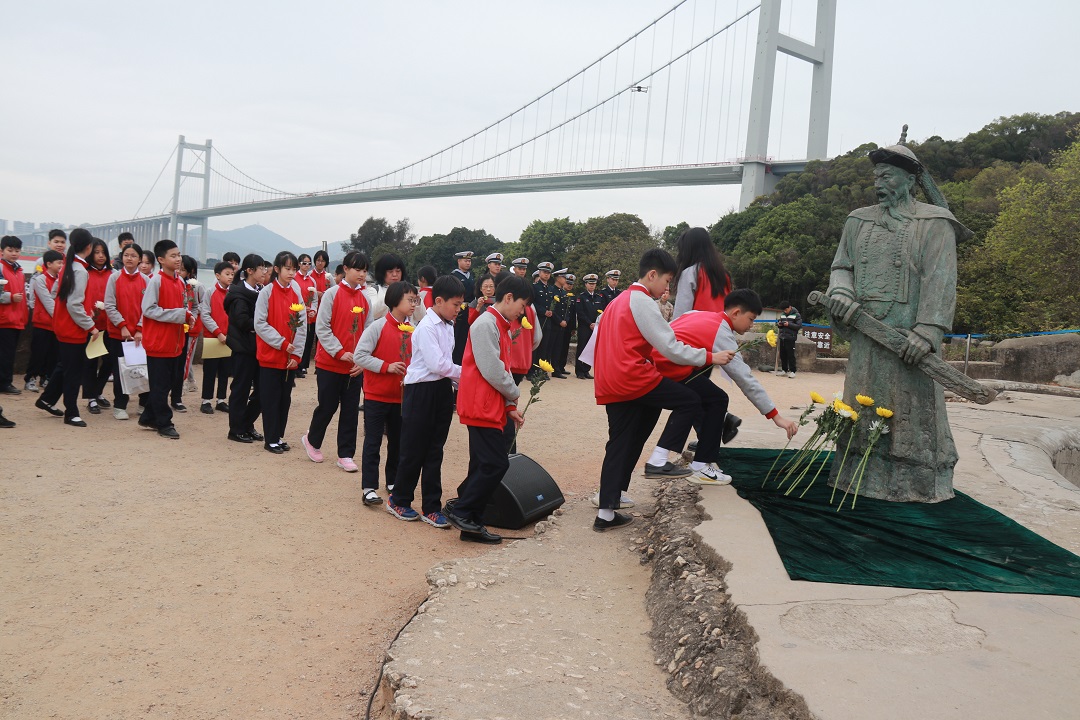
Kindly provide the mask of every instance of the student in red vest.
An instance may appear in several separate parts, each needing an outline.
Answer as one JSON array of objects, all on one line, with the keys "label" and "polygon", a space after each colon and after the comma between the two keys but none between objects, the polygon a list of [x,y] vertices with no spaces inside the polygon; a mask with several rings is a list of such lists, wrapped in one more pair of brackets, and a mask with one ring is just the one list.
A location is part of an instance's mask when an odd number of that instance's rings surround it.
[{"label": "student in red vest", "polygon": [[[403,382],[412,354],[411,340],[414,327],[408,322],[417,302],[416,289],[408,282],[398,281],[389,285],[382,299],[389,310],[384,317],[376,320],[365,330],[356,348],[354,362],[364,369],[364,439],[362,459],[362,488],[364,505],[381,503],[377,494],[379,483],[380,451],[384,434],[387,439],[385,474],[387,490],[392,492],[399,462],[401,429],[401,408],[403,393]],[[424,521],[439,527],[447,527],[444,519],[424,517]],[[400,519],[406,519],[388,503],[387,510]]]},{"label": "student in red vest", "polygon": [[[95,327],[101,333],[106,333],[108,323],[104,303],[106,289],[113,271],[106,242],[98,238],[94,238],[88,264],[87,301]],[[102,408],[107,409],[113,406],[103,395],[109,376],[115,374],[115,361],[111,353],[100,357],[87,360],[83,382],[83,400],[88,401],[88,409],[91,414],[99,414]]]},{"label": "student in red vest", "polygon": [[143,345],[146,352],[150,389],[147,403],[138,422],[140,426],[157,430],[160,437],[179,440],[179,434],[173,424],[173,410],[170,406],[169,395],[173,387],[178,365],[186,350],[186,336],[184,325],[193,326],[196,318],[188,308],[185,298],[185,284],[179,273],[182,266],[182,256],[175,242],[165,239],[155,243],[154,252],[160,271],[151,278],[143,296],[142,306],[143,318]]},{"label": "student in red vest", "polygon": [[264,449],[275,454],[281,454],[292,449],[284,439],[291,402],[291,394],[306,338],[306,309],[299,286],[293,279],[298,267],[296,256],[286,250],[278,253],[274,260],[270,281],[259,293],[255,308],[254,322],[259,370],[259,392],[263,419]]},{"label": "student in red vest", "polygon": [[[65,424],[78,427],[87,427],[79,415],[78,402],[86,361],[85,349],[88,339],[98,334],[92,318],[92,306],[87,303],[86,288],[88,280],[87,259],[92,249],[92,235],[82,227],[72,230],[64,267],[60,278],[54,310],[53,325],[58,343],[58,361],[47,387],[34,405],[56,416],[63,416]],[[53,406],[63,395],[65,410],[61,412]]]},{"label": "student in red vest", "polygon": [[307,307],[306,315],[307,321],[307,332],[304,351],[297,373],[298,378],[306,377],[313,351],[316,335],[314,328],[317,315],[317,301],[319,292],[316,286],[311,256],[305,253],[298,256],[299,268],[294,280],[301,287],[301,294]]},{"label": "student in red vest", "polygon": [[28,292],[34,299],[30,356],[25,378],[25,389],[32,392],[39,392],[53,371],[57,362],[58,348],[56,337],[53,328],[53,319],[59,275],[63,266],[64,255],[54,250],[47,250],[42,256],[41,261],[42,271],[34,276],[31,280]]},{"label": "student in red vest", "polygon": [[1,254],[0,291],[0,394],[18,395],[22,392],[13,383],[14,362],[16,348],[21,330],[27,325],[28,309],[25,275],[19,262],[22,246],[22,240],[15,236],[4,236],[0,241]]},{"label": "student in red vest", "polygon": [[317,292],[320,296],[336,283],[334,277],[328,270],[329,260],[328,253],[324,250],[319,250],[313,255],[314,269],[312,275]]},{"label": "student in red vest", "polygon": [[[653,361],[662,376],[681,383],[696,392],[701,399],[704,413],[697,426],[698,442],[690,469],[695,473],[687,481],[701,485],[725,485],[732,481],[718,466],[724,423],[728,408],[729,395],[710,380],[711,367],[693,368],[673,363],[654,350]],[[738,342],[734,334],[749,332],[762,309],[761,299],[751,289],[738,289],[725,296],[725,312],[693,311],[685,313],[671,325],[677,339],[691,347],[709,349],[714,353],[737,350]],[[762,414],[786,433],[789,440],[797,431],[797,424],[780,416],[778,409],[737,352],[723,370]]]},{"label": "student in red vest", "polygon": [[[543,338],[543,333],[537,319],[536,311],[534,305],[529,303],[521,317],[511,323],[511,372],[516,386],[533,370],[532,361],[534,353],[538,350]],[[516,427],[512,420],[508,418],[504,433],[508,439],[508,451],[511,455],[517,452],[516,439]],[[523,275],[515,273],[523,279]]]},{"label": "student in red vest", "polygon": [[357,472],[354,460],[357,440],[360,394],[362,387],[362,368],[355,364],[354,356],[357,344],[366,327],[371,324],[371,315],[367,297],[363,291],[368,265],[367,255],[354,250],[347,254],[342,263],[344,274],[342,282],[332,286],[321,296],[315,327],[319,342],[315,353],[316,379],[318,404],[314,411],[308,430],[300,439],[310,460],[317,463],[323,462],[324,456],[321,450],[327,428],[334,415],[339,413],[336,443],[337,466],[348,472]]},{"label": "student in red vest", "polygon": [[[214,267],[215,283],[212,289],[204,294],[200,310],[204,336],[204,348],[207,341],[213,339],[223,344],[227,342],[228,324],[228,315],[224,308],[224,300],[236,272],[231,262],[221,260]],[[201,412],[205,414],[214,414],[213,403],[215,381],[217,385],[217,411],[229,413],[229,406],[226,401],[230,371],[230,357],[205,358],[204,356]]]},{"label": "student in red vest", "polygon": [[511,372],[511,324],[522,317],[532,297],[532,286],[516,274],[501,274],[495,293],[495,302],[471,326],[463,360],[457,403],[459,419],[468,428],[470,455],[468,476],[460,487],[458,500],[448,502],[444,512],[449,522],[460,530],[462,540],[490,544],[501,543],[502,537],[490,532],[483,526],[483,514],[492,494],[502,480],[509,467],[505,429],[509,419],[519,429],[523,424],[523,416],[516,406],[520,392]]},{"label": "student in red vest", "polygon": [[[110,353],[114,375],[114,418],[121,420],[130,419],[127,411],[129,396],[123,392],[118,362],[123,356],[123,343],[129,340],[141,345],[142,339],[142,301],[148,282],[139,270],[143,250],[137,244],[131,243],[120,254],[121,268],[111,275],[106,287],[104,303],[107,320],[107,336],[105,341]],[[149,396],[140,397],[140,403],[145,406]]]},{"label": "student in red vest", "polygon": [[679,235],[677,243],[676,295],[672,318],[677,319],[688,310],[706,310],[719,313],[724,311],[724,297],[731,289],[731,282],[722,258],[706,229],[698,227],[688,229]]},{"label": "student in red vest", "polygon": [[432,288],[437,278],[437,271],[432,265],[426,265],[417,270],[417,287],[418,303],[413,315],[413,325],[417,326],[428,310],[430,310],[434,303],[434,299]]},{"label": "student in red vest", "polygon": [[[661,375],[651,360],[654,348],[673,363],[695,367],[726,364],[734,356],[733,352],[714,353],[710,350],[691,347],[677,340],[670,326],[663,318],[655,300],[667,289],[676,268],[674,259],[664,249],[646,251],[639,262],[639,279],[607,305],[596,331],[594,366],[595,381],[594,388],[597,403],[606,407],[609,435],[601,473],[598,514],[593,529],[600,532],[631,524],[633,517],[616,512],[616,508],[628,503],[626,495],[634,466],[663,409],[673,411],[660,440],[660,448],[681,452],[691,428],[702,416],[701,400],[694,391]],[[646,477],[687,477],[692,471],[677,468],[665,458],[663,464],[645,463]]]}]

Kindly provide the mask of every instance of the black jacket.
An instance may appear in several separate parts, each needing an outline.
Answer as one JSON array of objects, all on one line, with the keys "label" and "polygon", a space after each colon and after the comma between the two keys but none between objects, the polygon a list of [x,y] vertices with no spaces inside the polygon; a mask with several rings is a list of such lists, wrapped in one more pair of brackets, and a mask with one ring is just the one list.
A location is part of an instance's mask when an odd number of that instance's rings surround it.
[{"label": "black jacket", "polygon": [[798,338],[797,337],[802,326],[802,318],[797,308],[791,307],[789,313],[782,313],[777,320],[777,325],[779,338],[785,340]]},{"label": "black jacket", "polygon": [[235,354],[256,355],[256,337],[254,327],[254,312],[258,293],[247,288],[242,279],[238,279],[230,285],[222,305],[228,315],[229,323],[227,338],[227,345]]}]

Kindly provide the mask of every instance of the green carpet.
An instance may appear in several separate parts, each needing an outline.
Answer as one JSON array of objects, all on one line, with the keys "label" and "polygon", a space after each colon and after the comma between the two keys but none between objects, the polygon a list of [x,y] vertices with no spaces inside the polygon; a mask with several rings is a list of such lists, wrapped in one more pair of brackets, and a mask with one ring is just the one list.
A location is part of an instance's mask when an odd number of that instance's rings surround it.
[{"label": "green carpet", "polygon": [[890,502],[860,497],[853,509],[849,509],[850,497],[841,512],[828,502],[832,490],[825,481],[828,466],[804,497],[784,496],[773,480],[763,489],[762,483],[779,451],[746,449],[723,451],[723,470],[737,479],[733,483],[740,496],[750,501],[761,513],[791,580],[910,588],[1080,596],[1080,558],[1022,526],[993,509],[957,491],[955,499],[935,504]]}]

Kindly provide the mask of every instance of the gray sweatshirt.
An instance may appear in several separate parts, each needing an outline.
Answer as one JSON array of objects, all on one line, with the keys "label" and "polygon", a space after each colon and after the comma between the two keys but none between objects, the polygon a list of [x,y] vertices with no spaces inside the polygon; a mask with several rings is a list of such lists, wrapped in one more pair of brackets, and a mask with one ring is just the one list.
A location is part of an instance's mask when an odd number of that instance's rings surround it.
[{"label": "gray sweatshirt", "polygon": [[630,307],[631,314],[641,334],[656,350],[673,363],[698,367],[706,365],[707,351],[702,348],[696,348],[678,341],[670,325],[663,317],[658,305],[648,292],[631,292]]},{"label": "gray sweatshirt", "polygon": [[[178,308],[163,308],[159,306],[161,279],[161,273],[154,273],[151,277],[143,294],[142,307],[143,319],[148,318],[155,321],[183,325],[187,320],[187,308],[183,306]],[[140,327],[143,321],[140,320]]]},{"label": "gray sweatshirt", "polygon": [[127,272],[122,268],[117,272],[111,273],[106,286],[104,300],[105,312],[110,322],[117,327],[121,327],[126,323],[125,319],[119,311],[116,301],[116,287],[118,280],[122,274]]},{"label": "gray sweatshirt", "polygon": [[676,294],[672,320],[678,319],[683,314],[693,309],[694,299],[696,293],[699,264],[695,264],[684,269],[677,279]]},{"label": "gray sweatshirt", "polygon": [[40,303],[51,318],[54,314],[56,293],[59,287],[59,283],[55,282],[51,291],[49,290],[46,281],[45,273],[39,273],[32,278],[28,290],[28,295],[35,300],[33,304]]},{"label": "gray sweatshirt", "polygon": [[474,321],[469,330],[469,336],[472,346],[475,363],[482,377],[503,396],[506,405],[516,405],[521,392],[500,356],[499,331],[497,320],[491,312],[485,312]]},{"label": "gray sweatshirt", "polygon": [[88,272],[85,266],[76,259],[66,270],[73,273],[73,288],[65,303],[69,316],[79,327],[89,332],[94,328],[94,320],[88,315],[84,306],[86,289],[88,281]]},{"label": "gray sweatshirt", "polygon": [[[273,348],[282,350],[286,344],[286,338],[279,333],[268,321],[268,312],[270,295],[277,280],[276,279],[259,291],[254,313],[254,324],[256,335]],[[298,356],[302,355],[306,340],[307,326],[306,316],[300,326],[296,329],[292,344],[297,351],[293,354]],[[289,286],[295,295],[297,303],[303,304],[301,287],[293,280]]]},{"label": "gray sweatshirt", "polygon": [[383,360],[376,357],[372,354],[380,339],[383,330],[387,322],[398,322],[388,313],[382,317],[369,324],[363,332],[354,351],[354,364],[359,366],[366,370],[377,373],[382,372],[384,364]]},{"label": "gray sweatshirt", "polygon": [[[738,352],[729,363],[721,368],[725,374],[732,379],[751,403],[765,416],[776,407],[760,383],[753,375],[751,369]],[[716,335],[713,346],[713,353],[729,350],[733,351],[737,350],[738,342],[732,329],[726,322],[722,322]]]},{"label": "gray sweatshirt", "polygon": [[[340,285],[335,285],[324,292],[319,302],[315,325],[316,338],[327,353],[334,357],[344,348],[334,333],[331,327],[331,320],[334,301]],[[364,312],[361,330],[365,331],[373,322],[372,312]]]}]

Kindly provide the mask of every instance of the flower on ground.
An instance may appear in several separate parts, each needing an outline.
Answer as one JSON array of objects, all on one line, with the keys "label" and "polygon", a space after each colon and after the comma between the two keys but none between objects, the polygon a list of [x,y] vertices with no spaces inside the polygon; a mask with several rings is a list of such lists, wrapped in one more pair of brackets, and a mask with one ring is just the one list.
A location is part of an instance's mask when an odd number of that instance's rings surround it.
[{"label": "flower on ground", "polygon": [[529,330],[533,330],[533,325],[531,324],[526,316],[522,316],[521,321],[521,325],[524,329]]},{"label": "flower on ground", "polygon": [[853,422],[857,422],[859,418],[859,416],[857,412],[853,410],[851,412],[850,418]]},{"label": "flower on ground", "polygon": [[812,402],[819,404],[825,404],[825,400],[820,394],[815,391],[811,391],[810,396]]},{"label": "flower on ground", "polygon": [[546,360],[541,359],[537,362],[540,369],[548,373],[555,373],[554,367]]},{"label": "flower on ground", "polygon": [[876,413],[879,417],[887,419],[892,417],[894,414],[892,410],[883,407],[879,407],[876,409]]},{"label": "flower on ground", "polygon": [[857,402],[861,405],[868,407],[873,406],[874,402],[873,398],[859,393],[856,397]]},{"label": "flower on ground", "polygon": [[766,340],[770,347],[777,347],[777,335],[774,329],[769,329],[766,335]]}]

